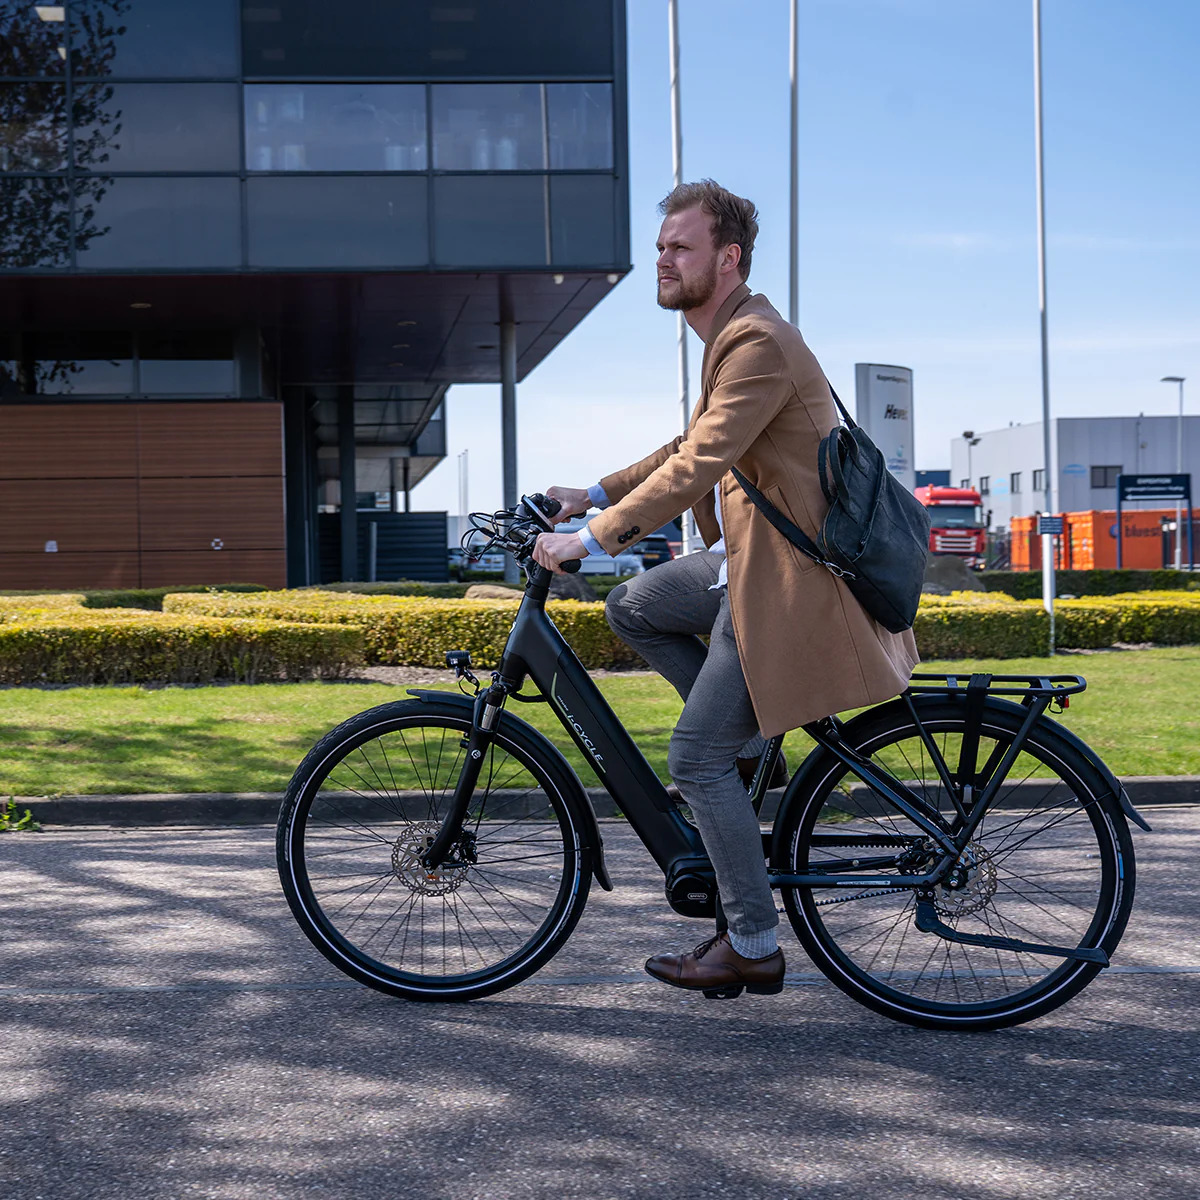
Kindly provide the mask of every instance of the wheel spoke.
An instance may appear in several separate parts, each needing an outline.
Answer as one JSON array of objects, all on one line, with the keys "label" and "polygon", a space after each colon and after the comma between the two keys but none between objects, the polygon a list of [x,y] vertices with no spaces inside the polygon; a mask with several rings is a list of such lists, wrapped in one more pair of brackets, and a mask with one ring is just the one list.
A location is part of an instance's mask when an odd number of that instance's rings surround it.
[{"label": "wheel spoke", "polygon": [[[403,994],[458,988],[457,994],[484,994],[527,972],[550,939],[557,944],[571,927],[588,892],[562,787],[550,782],[561,768],[540,763],[535,754],[498,734],[490,744],[461,838],[438,868],[425,869],[420,857],[440,829],[466,757],[461,747],[470,730],[470,718],[415,713],[391,722],[362,719],[369,736],[346,734],[345,750],[334,747],[316,758],[322,774],[305,784],[292,803],[296,815],[280,820],[289,837],[290,854],[281,857],[281,875],[309,937],[341,967],[349,960],[373,986]],[[418,702],[400,702],[396,710],[419,710]]]},{"label": "wheel spoke", "polygon": [[[1086,781],[1096,775],[1082,755],[1035,728],[975,830],[960,865],[962,874],[928,890],[939,919],[952,928],[1026,942],[1075,946],[1093,929],[1124,923],[1131,895],[1113,899],[1119,871],[1115,821],[1102,813],[1104,793]],[[916,931],[912,891],[784,888],[781,893],[790,918],[814,962],[853,995],[898,1018],[920,1024],[983,1028],[1021,1019],[1041,1001],[1044,1011],[1065,999],[1095,974],[1095,968],[1071,960],[956,941]],[[885,834],[900,843],[894,867],[872,872],[896,876],[897,884],[933,869],[939,853],[904,815],[896,813],[849,768],[832,762],[821,776],[813,772],[812,794],[794,799],[784,840],[792,855],[779,869],[803,873],[872,853],[867,848],[810,843],[812,833]],[[959,762],[964,727],[962,709],[946,701],[935,714],[923,716],[931,740],[926,743],[908,715],[881,713],[874,725],[861,719],[858,747],[939,812],[949,798],[930,754]],[[977,789],[987,785],[1010,749],[1021,717],[986,710],[974,755]],[[1109,925],[1094,925],[1100,913]]]}]

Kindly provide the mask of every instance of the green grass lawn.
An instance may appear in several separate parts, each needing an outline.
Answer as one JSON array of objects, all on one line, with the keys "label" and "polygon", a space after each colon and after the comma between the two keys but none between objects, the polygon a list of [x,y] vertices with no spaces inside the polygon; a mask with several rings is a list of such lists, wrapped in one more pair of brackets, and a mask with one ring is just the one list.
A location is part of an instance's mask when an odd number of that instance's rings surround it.
[{"label": "green grass lawn", "polygon": [[[246,686],[148,689],[139,687],[0,690],[0,796],[199,791],[281,791],[304,753],[326,730],[362,708],[406,698],[404,688],[377,684],[313,683]],[[1089,687],[1060,719],[1093,745],[1119,775],[1200,774],[1200,646],[987,662],[926,663],[924,671],[1073,672],[1088,677]],[[609,676],[599,681],[603,693],[664,779],[667,744],[681,704],[672,690],[657,677]],[[596,782],[545,706],[513,705],[518,714],[552,735],[590,787]],[[786,744],[793,767],[812,745],[803,733],[792,733]]]}]

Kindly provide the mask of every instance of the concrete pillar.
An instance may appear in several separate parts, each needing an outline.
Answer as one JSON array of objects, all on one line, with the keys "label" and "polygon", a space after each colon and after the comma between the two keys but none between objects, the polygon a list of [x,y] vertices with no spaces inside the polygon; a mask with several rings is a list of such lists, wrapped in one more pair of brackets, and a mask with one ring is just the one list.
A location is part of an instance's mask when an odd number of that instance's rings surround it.
[{"label": "concrete pillar", "polygon": [[356,464],[354,429],[354,409],[353,390],[349,387],[338,387],[338,433],[340,500],[340,578],[344,581],[355,580],[358,574]]},{"label": "concrete pillar", "polygon": [[[515,322],[506,318],[500,325],[502,431],[503,505],[505,509],[515,508],[518,502],[517,479],[516,377],[517,367]],[[516,563],[510,556],[506,556],[504,580],[509,583],[519,583],[520,574]]]}]

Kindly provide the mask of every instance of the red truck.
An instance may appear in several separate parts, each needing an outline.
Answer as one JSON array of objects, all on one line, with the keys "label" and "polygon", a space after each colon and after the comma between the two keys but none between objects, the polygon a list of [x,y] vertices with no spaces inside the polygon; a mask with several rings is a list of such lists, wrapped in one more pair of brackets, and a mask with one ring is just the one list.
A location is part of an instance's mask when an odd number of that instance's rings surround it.
[{"label": "red truck", "polygon": [[918,501],[931,510],[930,552],[935,554],[954,555],[963,558],[968,567],[983,568],[985,561],[986,531],[980,515],[981,497],[976,489],[929,485],[914,489]]}]

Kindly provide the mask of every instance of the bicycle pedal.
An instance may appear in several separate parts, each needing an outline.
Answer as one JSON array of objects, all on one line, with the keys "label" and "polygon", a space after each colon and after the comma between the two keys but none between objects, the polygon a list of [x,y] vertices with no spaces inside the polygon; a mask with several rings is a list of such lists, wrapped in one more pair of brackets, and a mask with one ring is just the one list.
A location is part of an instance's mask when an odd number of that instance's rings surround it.
[{"label": "bicycle pedal", "polygon": [[743,985],[734,984],[716,988],[703,989],[703,994],[706,999],[731,999],[739,997],[743,990]]}]

